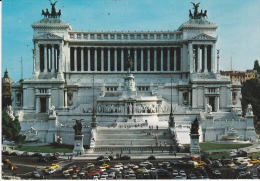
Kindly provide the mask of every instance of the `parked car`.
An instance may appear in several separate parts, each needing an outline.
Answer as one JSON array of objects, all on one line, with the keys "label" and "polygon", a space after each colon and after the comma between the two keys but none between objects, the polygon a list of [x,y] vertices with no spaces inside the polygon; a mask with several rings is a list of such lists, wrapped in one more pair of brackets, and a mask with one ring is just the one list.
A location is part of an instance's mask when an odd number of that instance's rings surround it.
[{"label": "parked car", "polygon": [[106,155],[102,160],[106,162],[110,162],[110,157],[109,159]]},{"label": "parked car", "polygon": [[37,157],[44,156],[40,153],[36,152],[31,155],[33,157]]},{"label": "parked car", "polygon": [[179,174],[178,170],[173,170],[172,173],[173,176],[175,177],[179,175]]},{"label": "parked car", "polygon": [[56,172],[56,169],[50,168],[46,170],[45,173],[50,174],[52,174]]},{"label": "parked car", "polygon": [[37,162],[48,162],[48,159],[45,157],[39,157],[37,160]]},{"label": "parked car", "polygon": [[41,178],[41,176],[39,172],[37,171],[33,171],[31,175],[33,176],[31,177],[37,178]]},{"label": "parked car", "polygon": [[119,159],[124,160],[130,160],[131,158],[131,157],[127,155],[124,155]]},{"label": "parked car", "polygon": [[30,156],[29,152],[24,152],[20,155],[23,157],[29,157]]},{"label": "parked car", "polygon": [[55,169],[60,167],[60,165],[55,163],[54,162],[51,166],[51,168]]},{"label": "parked car", "polygon": [[70,173],[66,170],[67,171],[63,171],[63,175],[65,179],[66,178],[70,177]]}]

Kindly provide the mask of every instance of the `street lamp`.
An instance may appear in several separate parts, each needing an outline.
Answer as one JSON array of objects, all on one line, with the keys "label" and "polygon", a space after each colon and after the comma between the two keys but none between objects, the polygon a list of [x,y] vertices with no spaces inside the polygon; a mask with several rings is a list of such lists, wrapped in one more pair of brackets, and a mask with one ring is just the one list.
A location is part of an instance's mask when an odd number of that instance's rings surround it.
[{"label": "street lamp", "polygon": [[92,121],[91,125],[92,127],[96,127],[97,126],[96,117],[94,103],[94,73],[93,76],[93,106],[92,117]]},{"label": "street lamp", "polygon": [[175,127],[175,125],[173,113],[172,98],[172,73],[171,76],[171,109],[169,117],[169,127]]}]

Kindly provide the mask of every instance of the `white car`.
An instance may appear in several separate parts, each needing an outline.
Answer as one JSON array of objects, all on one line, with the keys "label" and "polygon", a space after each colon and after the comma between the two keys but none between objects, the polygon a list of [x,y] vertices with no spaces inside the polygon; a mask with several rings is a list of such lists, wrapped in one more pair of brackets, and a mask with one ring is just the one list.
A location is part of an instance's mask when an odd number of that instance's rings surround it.
[{"label": "white car", "polygon": [[172,174],[174,177],[179,175],[178,171],[176,170],[174,170],[173,169]]},{"label": "white car", "polygon": [[102,175],[100,178],[100,180],[106,180],[107,178],[107,177]]},{"label": "white car", "polygon": [[50,168],[47,170],[46,171],[47,174],[52,174],[56,172],[56,169]]},{"label": "white car", "polygon": [[108,173],[107,172],[103,172],[101,176],[102,177],[103,176],[104,177],[108,177]]},{"label": "white car", "polygon": [[123,167],[120,165],[115,165],[114,168],[119,171],[123,170]]}]

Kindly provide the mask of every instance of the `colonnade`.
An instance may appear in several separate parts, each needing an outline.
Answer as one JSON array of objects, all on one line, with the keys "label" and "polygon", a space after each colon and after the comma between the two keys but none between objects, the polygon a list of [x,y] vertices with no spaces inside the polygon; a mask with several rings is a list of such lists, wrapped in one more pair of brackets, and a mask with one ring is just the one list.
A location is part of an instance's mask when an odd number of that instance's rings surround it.
[{"label": "colonnade", "polygon": [[133,58],[134,64],[132,71],[181,71],[181,51],[182,47],[133,47],[129,48],[121,47],[122,48],[116,47],[70,47],[70,63],[69,67],[70,71],[107,71],[126,71],[127,67],[126,63],[128,54]]},{"label": "colonnade", "polygon": [[[37,71],[46,72],[61,72],[61,66],[60,49],[60,45],[56,44],[40,44],[36,46],[36,56],[38,55],[39,57],[39,62],[36,62],[36,64],[35,69],[39,68],[40,70]],[[36,60],[36,61],[38,60],[36,57]]]},{"label": "colonnade", "polygon": [[190,71],[193,72],[201,73],[202,72],[206,73],[209,72],[216,72],[215,67],[215,44],[207,45],[192,45],[190,42],[189,47],[189,52],[193,52],[191,53],[190,54]]}]

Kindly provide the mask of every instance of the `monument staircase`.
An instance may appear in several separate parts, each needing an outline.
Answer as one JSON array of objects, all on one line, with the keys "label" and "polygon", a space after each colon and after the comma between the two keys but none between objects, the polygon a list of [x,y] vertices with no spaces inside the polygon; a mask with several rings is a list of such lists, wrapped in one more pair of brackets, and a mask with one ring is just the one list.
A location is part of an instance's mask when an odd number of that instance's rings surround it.
[{"label": "monument staircase", "polygon": [[95,135],[95,140],[94,147],[88,152],[95,155],[99,155],[107,153],[109,154],[113,153],[114,157],[116,153],[126,155],[140,154],[149,155],[154,155],[169,154],[171,150],[174,151],[173,146],[173,142],[170,134],[168,128],[168,123],[164,121],[153,122],[153,124],[146,123],[145,121],[131,121],[126,122],[122,122],[108,123],[102,123],[102,125],[98,125]]},{"label": "monument staircase", "polygon": [[216,120],[229,120],[236,119],[236,118],[232,112],[212,112],[213,119]]}]

